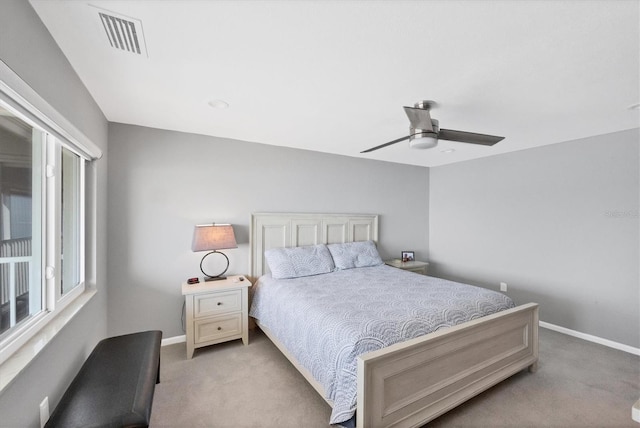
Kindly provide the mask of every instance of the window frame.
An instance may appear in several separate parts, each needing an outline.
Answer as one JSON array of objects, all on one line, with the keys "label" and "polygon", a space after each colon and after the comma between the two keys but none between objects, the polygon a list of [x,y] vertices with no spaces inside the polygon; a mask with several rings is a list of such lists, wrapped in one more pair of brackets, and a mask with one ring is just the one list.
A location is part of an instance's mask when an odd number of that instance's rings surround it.
[{"label": "window frame", "polygon": [[[54,317],[85,291],[84,266],[85,262],[84,247],[85,230],[84,205],[86,198],[85,175],[85,165],[89,160],[79,154],[58,138],[35,124],[33,120],[20,114],[0,99],[0,106],[28,124],[45,138],[32,138],[32,145],[42,144],[43,157],[34,157],[31,168],[38,168],[41,172],[40,195],[33,195],[40,198],[41,214],[37,220],[40,224],[35,226],[32,230],[41,231],[40,236],[32,235],[32,242],[41,241],[32,247],[41,249],[41,257],[35,259],[41,263],[31,272],[42,272],[39,276],[30,278],[34,287],[39,287],[42,300],[41,309],[22,322],[9,328],[0,341],[0,363],[32,337],[43,323]],[[79,200],[78,215],[79,248],[76,262],[79,268],[79,282],[63,294],[61,285],[63,280],[62,247],[62,169],[62,150],[67,150],[78,156],[79,170],[77,188]]]},{"label": "window frame", "polygon": [[[102,156],[101,150],[45,101],[0,59],[0,104],[35,129],[43,131],[44,141],[43,155],[40,160],[42,169],[42,212],[40,233],[42,237],[40,278],[33,278],[34,281],[40,281],[42,293],[42,306],[41,310],[7,332],[0,343],[0,371],[8,365],[10,370],[0,382],[0,392],[91,298],[96,293],[95,284],[87,285],[87,275],[95,280],[95,272],[89,271],[89,266],[95,266],[95,260],[88,260],[87,226],[96,227],[96,210],[87,208],[87,202],[92,203],[96,193],[95,168],[90,164]],[[63,149],[68,150],[79,157],[78,215],[79,229],[78,251],[79,283],[63,295],[61,288],[62,261],[61,256],[62,204],[61,197],[61,154]],[[51,276],[50,267],[54,269]]]}]

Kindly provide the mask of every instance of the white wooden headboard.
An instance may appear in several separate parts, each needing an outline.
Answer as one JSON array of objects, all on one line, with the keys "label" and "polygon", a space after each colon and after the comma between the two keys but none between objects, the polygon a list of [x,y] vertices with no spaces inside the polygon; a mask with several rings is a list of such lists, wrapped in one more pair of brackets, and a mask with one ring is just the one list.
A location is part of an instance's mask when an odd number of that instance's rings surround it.
[{"label": "white wooden headboard", "polygon": [[250,238],[251,254],[251,275],[254,279],[270,271],[263,255],[266,250],[272,248],[305,246],[310,245],[351,242],[371,240],[378,242],[378,215],[364,214],[334,214],[320,213],[316,214],[304,213],[256,213],[252,215]]}]

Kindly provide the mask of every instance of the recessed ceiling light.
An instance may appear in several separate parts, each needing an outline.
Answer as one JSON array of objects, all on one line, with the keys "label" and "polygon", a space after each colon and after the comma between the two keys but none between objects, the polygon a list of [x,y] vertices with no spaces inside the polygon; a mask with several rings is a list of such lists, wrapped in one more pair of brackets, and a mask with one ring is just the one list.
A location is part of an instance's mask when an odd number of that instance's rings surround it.
[{"label": "recessed ceiling light", "polygon": [[634,110],[640,109],[640,103],[637,103],[633,104],[629,106],[628,107],[629,110],[632,110],[636,109]]},{"label": "recessed ceiling light", "polygon": [[452,153],[456,151],[455,149],[444,149],[446,150],[441,150],[441,153]]},{"label": "recessed ceiling light", "polygon": [[225,109],[229,107],[229,104],[222,100],[216,99],[208,102],[208,105],[213,108],[220,109]]}]

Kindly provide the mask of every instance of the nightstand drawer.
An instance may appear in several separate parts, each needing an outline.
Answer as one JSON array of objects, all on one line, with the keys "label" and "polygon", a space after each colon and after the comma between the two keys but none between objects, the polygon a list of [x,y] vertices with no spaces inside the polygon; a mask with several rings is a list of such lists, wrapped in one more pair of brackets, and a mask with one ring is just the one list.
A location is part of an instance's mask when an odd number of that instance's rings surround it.
[{"label": "nightstand drawer", "polygon": [[242,314],[238,313],[227,317],[219,317],[208,319],[194,321],[194,343],[197,344],[221,339],[232,336],[238,336],[242,335]]},{"label": "nightstand drawer", "polygon": [[242,311],[242,294],[241,290],[233,290],[233,291],[202,294],[194,296],[194,318],[198,318],[238,311]]}]

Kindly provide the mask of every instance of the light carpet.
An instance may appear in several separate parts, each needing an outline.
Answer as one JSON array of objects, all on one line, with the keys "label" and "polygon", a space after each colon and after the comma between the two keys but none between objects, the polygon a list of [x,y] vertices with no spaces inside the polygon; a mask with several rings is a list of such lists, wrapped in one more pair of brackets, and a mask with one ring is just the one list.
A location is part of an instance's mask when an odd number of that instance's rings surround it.
[{"label": "light carpet", "polygon": [[[161,357],[161,383],[156,386],[150,427],[209,427],[213,428],[270,427],[329,427],[330,407],[306,381],[261,331],[251,331],[249,346],[244,346],[240,340],[198,349],[191,360],[186,360],[186,345],[182,343],[163,347]],[[640,357],[545,329],[540,329],[539,366],[537,373],[522,371],[429,423],[427,427],[621,427],[640,428],[631,418],[631,407],[640,397]]]}]

